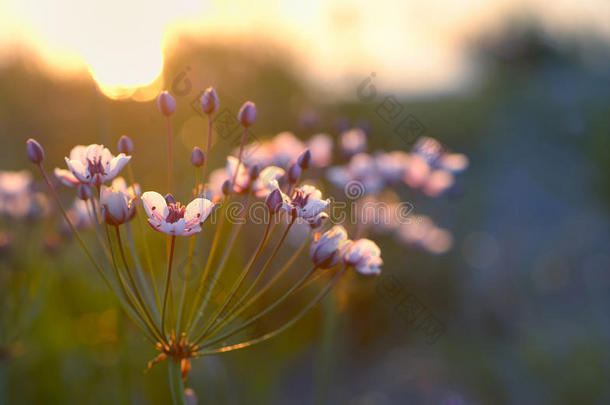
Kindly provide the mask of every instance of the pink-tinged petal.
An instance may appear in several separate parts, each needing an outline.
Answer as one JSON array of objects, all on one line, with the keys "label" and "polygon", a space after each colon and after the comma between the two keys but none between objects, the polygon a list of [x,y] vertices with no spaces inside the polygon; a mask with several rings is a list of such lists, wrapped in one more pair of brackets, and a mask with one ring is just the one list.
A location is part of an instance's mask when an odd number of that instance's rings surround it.
[{"label": "pink-tinged petal", "polygon": [[76,145],[71,151],[69,157],[70,160],[76,160],[81,162],[84,164],[86,161],[86,156],[87,146],[81,145]]},{"label": "pink-tinged petal", "polygon": [[157,221],[151,218],[149,218],[148,221],[149,225],[156,231],[164,233],[162,229],[163,225],[163,222]]},{"label": "pink-tinged petal", "polygon": [[[250,177],[248,171],[242,162],[237,169],[238,162],[238,159],[232,156],[227,156],[227,163],[226,167],[228,176],[231,180],[235,177],[235,179],[234,191],[239,193],[249,187],[250,181]],[[235,171],[237,170],[237,174],[236,178],[235,176]]]},{"label": "pink-tinged petal", "polygon": [[448,189],[454,182],[454,178],[452,174],[443,170],[434,170],[429,176],[427,180],[424,184],[422,190],[425,194],[431,197],[436,197]]},{"label": "pink-tinged petal", "polygon": [[146,212],[149,217],[154,219],[158,221],[163,221],[167,216],[169,211],[167,205],[165,198],[161,194],[152,191],[144,192],[141,198]]},{"label": "pink-tinged petal", "polygon": [[319,190],[315,187],[311,185],[304,185],[300,187],[301,190],[306,197],[307,195],[309,199],[320,200],[322,196],[322,194],[320,190]]},{"label": "pink-tinged petal", "polygon": [[104,177],[104,181],[110,180],[117,176],[124,166],[130,161],[131,157],[121,153],[110,161],[106,167],[106,174]]},{"label": "pink-tinged petal", "polygon": [[464,170],[469,166],[469,161],[465,154],[449,153],[441,156],[439,160],[439,164],[443,169],[448,170],[452,172],[460,172]]},{"label": "pink-tinged petal", "polygon": [[412,154],[409,159],[406,172],[404,176],[404,180],[406,184],[413,188],[419,188],[422,184],[427,178],[431,170],[429,164],[425,160],[425,159],[418,155]]},{"label": "pink-tinged petal", "polygon": [[55,168],[54,173],[57,178],[65,185],[71,187],[73,187],[81,183],[74,175],[73,173],[68,170],[57,168]]},{"label": "pink-tinged petal", "polygon": [[90,180],[87,176],[87,172],[84,164],[77,160],[70,160],[67,158],[65,158],[66,163],[68,168],[72,173],[80,182],[89,184]]},{"label": "pink-tinged petal", "polygon": [[197,224],[205,221],[214,208],[214,205],[211,201],[204,198],[196,198],[186,206],[184,218],[188,228],[192,223]]},{"label": "pink-tinged petal", "polygon": [[128,187],[126,182],[124,178],[119,176],[114,179],[111,184],[112,188],[113,188],[124,193],[127,193]]},{"label": "pink-tinged petal", "polygon": [[190,236],[195,234],[201,232],[201,227],[199,224],[195,224],[195,225],[191,227],[186,229],[182,232],[181,236]]}]

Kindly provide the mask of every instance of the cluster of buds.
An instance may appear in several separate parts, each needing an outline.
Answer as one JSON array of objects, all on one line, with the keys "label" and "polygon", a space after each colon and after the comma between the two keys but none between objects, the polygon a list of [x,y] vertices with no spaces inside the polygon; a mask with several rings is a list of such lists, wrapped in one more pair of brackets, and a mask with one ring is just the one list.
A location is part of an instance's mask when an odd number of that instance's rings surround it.
[{"label": "cluster of buds", "polygon": [[[258,115],[256,104],[248,101],[240,109],[237,118],[243,129],[242,143],[237,156],[228,156],[226,167],[213,172],[206,179],[205,170],[212,136],[211,117],[219,108],[219,100],[215,90],[209,87],[200,99],[200,109],[210,117],[205,151],[194,145],[189,159],[195,169],[195,197],[184,206],[173,195],[172,184],[171,117],[177,110],[176,100],[167,92],[161,92],[157,101],[159,111],[167,118],[169,195],[152,190],[142,193],[129,169],[131,187],[119,174],[132,159],[134,145],[130,138],[123,136],[118,141],[118,156],[102,145],[76,146],[65,159],[66,168],[55,168],[55,176],[65,185],[76,188],[77,200],[85,207],[107,260],[100,263],[79,235],[81,228],[61,205],[57,192],[43,167],[44,153],[41,146],[34,140],[28,140],[26,150],[28,158],[39,167],[66,220],[81,246],[103,278],[114,291],[124,307],[144,333],[163,352],[159,359],[168,358],[186,364],[188,358],[233,350],[268,339],[294,323],[306,311],[302,311],[282,327],[245,341],[229,342],[230,338],[286,300],[318,269],[336,269],[336,276],[305,309],[309,309],[322,299],[349,267],[364,275],[378,274],[382,263],[378,247],[369,239],[349,240],[345,228],[339,225],[322,232],[331,200],[322,196],[322,191],[311,184],[301,184],[302,175],[321,161],[307,148],[300,151],[288,165],[278,166],[244,161],[243,154],[249,127],[255,123]],[[311,269],[278,300],[240,325],[240,314],[256,307],[253,302],[275,285],[277,280],[286,270],[297,271],[300,262],[296,260],[301,249],[295,249],[293,256],[270,281],[263,276],[274,268],[278,253],[296,220],[307,222],[311,228],[310,237],[303,238],[302,247],[310,242]],[[216,306],[211,296],[221,278],[234,278],[234,272],[226,270],[228,257],[236,252],[234,245],[244,222],[224,220],[232,203],[238,203],[244,208],[262,199],[268,213],[263,232],[256,231],[245,239],[259,242],[222,303]],[[203,270],[193,277],[197,235],[214,210],[221,214]],[[152,269],[155,263],[148,258],[146,266],[142,266],[155,236],[143,226],[134,234],[130,222],[147,223],[152,229],[167,236],[166,259],[158,263],[168,264],[163,278],[156,277],[163,272]],[[197,282],[191,285],[176,278],[174,267],[177,245],[182,243],[180,236],[188,243],[187,278]],[[282,236],[274,242],[272,237],[276,226],[283,226]],[[264,264],[255,276],[257,264],[265,258]],[[167,300],[172,290],[179,300]],[[143,214],[145,221],[134,221]],[[230,238],[222,237],[229,229]],[[189,368],[182,369],[185,378]]]}]

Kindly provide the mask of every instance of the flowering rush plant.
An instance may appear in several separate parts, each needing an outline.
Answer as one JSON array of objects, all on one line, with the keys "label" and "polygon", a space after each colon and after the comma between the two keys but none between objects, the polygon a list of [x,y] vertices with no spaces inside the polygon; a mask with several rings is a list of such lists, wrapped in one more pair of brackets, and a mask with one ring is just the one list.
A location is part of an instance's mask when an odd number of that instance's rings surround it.
[{"label": "flowering rush plant", "polygon": [[[192,358],[244,348],[272,338],[295,323],[321,300],[349,269],[364,275],[379,275],[382,262],[378,246],[369,239],[351,240],[341,225],[325,225],[330,201],[313,185],[300,183],[301,175],[317,158],[307,149],[285,169],[275,166],[244,165],[244,151],[249,127],[257,120],[257,107],[251,102],[246,102],[239,111],[238,120],[244,130],[236,157],[228,156],[225,174],[214,176],[216,180],[206,178],[207,165],[212,139],[212,117],[220,105],[215,89],[209,88],[202,95],[199,105],[209,120],[204,140],[205,151],[195,145],[189,159],[194,167],[194,192],[174,189],[172,167],[172,133],[171,118],[177,108],[174,98],[165,91],[158,96],[158,108],[167,120],[168,194],[158,192],[165,185],[155,184],[156,190],[141,192],[131,169],[133,142],[126,135],[120,138],[116,155],[103,145],[75,146],[65,159],[65,168],[55,168],[55,175],[64,185],[73,187],[89,217],[92,230],[97,236],[97,247],[89,246],[74,218],[62,205],[54,184],[43,166],[44,150],[36,140],[29,139],[26,144],[27,158],[38,167],[75,238],[103,280],[116,295],[125,311],[160,353],[148,366],[168,359],[171,392],[175,403],[182,404],[186,402],[184,386]],[[332,275],[322,289],[293,316],[277,327],[251,336],[249,328],[317,279],[322,272]],[[251,252],[235,249],[236,241],[244,224],[260,227],[258,246]],[[288,247],[284,242],[296,220],[308,223],[311,230],[299,247]],[[227,265],[229,257],[238,252],[246,259],[237,273]],[[265,207],[264,221],[246,215],[253,204]],[[185,274],[177,272],[178,256],[184,254]],[[238,219],[227,214],[236,203],[240,207]],[[293,249],[292,254],[284,263],[279,252]],[[300,254],[309,245],[309,260],[300,258]],[[124,171],[128,173],[131,186],[119,175]],[[304,261],[309,262],[306,271],[298,271]],[[182,204],[175,196],[185,197]]]}]

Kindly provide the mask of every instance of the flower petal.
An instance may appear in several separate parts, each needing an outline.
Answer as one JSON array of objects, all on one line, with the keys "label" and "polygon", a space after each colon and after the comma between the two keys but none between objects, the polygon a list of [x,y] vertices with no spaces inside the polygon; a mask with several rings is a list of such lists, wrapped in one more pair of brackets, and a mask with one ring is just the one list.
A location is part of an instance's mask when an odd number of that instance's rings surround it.
[{"label": "flower petal", "polygon": [[69,160],[68,158],[64,158],[69,169],[72,173],[80,182],[85,183],[89,183],[91,179],[87,178],[86,169],[83,163],[78,160]]},{"label": "flower petal", "polygon": [[149,217],[157,221],[163,221],[167,216],[169,211],[167,205],[165,198],[160,194],[156,192],[150,191],[143,193],[141,198],[146,212]]},{"label": "flower petal", "polygon": [[106,167],[106,174],[104,177],[103,181],[107,181],[112,179],[117,176],[121,169],[130,161],[131,157],[121,153],[110,161]]},{"label": "flower petal", "polygon": [[57,178],[65,185],[68,186],[73,187],[81,183],[74,175],[71,171],[65,169],[55,168],[54,173]]},{"label": "flower petal", "polygon": [[204,198],[196,198],[186,206],[184,218],[188,228],[193,223],[195,224],[204,222],[209,215],[213,211],[214,205],[211,201]]}]

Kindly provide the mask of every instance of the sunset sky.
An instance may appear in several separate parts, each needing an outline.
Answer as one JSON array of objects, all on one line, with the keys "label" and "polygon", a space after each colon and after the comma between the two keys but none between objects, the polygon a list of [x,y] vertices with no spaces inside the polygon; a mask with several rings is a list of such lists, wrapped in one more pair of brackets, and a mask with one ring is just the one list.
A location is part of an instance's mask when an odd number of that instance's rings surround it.
[{"label": "sunset sky", "polygon": [[470,66],[463,51],[465,46],[482,32],[488,33],[505,27],[508,17],[535,16],[550,32],[559,33],[586,28],[610,39],[610,2],[606,0],[557,1],[539,0],[500,0],[492,2],[481,0],[374,1],[316,0],[304,2],[257,1],[204,1],[184,0],[172,2],[109,0],[101,2],[85,2],[74,0],[3,0],[0,4],[0,60],[7,61],[21,46],[39,55],[44,64],[60,72],[89,71],[101,86],[140,86],[155,81],[163,67],[162,51],[176,32],[186,31],[201,34],[203,39],[271,40],[291,50],[309,76],[320,83],[338,83],[347,78],[367,77],[374,70],[381,86],[391,87],[397,91],[423,92],[454,88],[468,74]]}]

